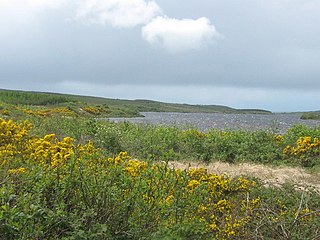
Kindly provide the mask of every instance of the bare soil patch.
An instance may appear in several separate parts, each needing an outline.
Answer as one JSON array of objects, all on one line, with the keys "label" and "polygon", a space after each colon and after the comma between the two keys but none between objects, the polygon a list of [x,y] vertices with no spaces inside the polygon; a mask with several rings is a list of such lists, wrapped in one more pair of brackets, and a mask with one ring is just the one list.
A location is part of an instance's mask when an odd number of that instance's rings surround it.
[{"label": "bare soil patch", "polygon": [[232,164],[220,162],[216,162],[208,164],[204,164],[193,162],[178,162],[174,161],[168,163],[172,167],[182,169],[194,168],[198,168],[202,167],[207,169],[208,173],[221,174],[227,175],[231,177],[246,176],[254,177],[259,179],[267,186],[280,186],[286,183],[292,183],[296,185],[300,189],[305,189],[312,188],[320,194],[320,173],[309,173],[304,169],[284,166],[278,167],[274,167],[250,163]]}]

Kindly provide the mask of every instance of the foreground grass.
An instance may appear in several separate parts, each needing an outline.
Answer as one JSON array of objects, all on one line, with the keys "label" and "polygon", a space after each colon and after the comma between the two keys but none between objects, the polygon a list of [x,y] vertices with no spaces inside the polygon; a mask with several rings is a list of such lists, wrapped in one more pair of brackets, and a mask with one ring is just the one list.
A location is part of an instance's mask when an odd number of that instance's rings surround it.
[{"label": "foreground grass", "polygon": [[[308,168],[318,166],[319,159],[318,128],[311,129],[299,126],[290,130],[283,136],[268,132],[250,132],[236,131],[232,132],[214,131],[205,134],[194,130],[183,130],[172,127],[158,127],[127,124],[116,124],[88,119],[57,117],[30,117],[28,122],[21,122],[0,119],[0,239],[320,239],[320,197],[311,186],[301,191],[291,184],[285,184],[280,187],[266,187],[259,180],[246,177],[231,177],[215,174],[203,168],[171,168],[167,162],[173,159],[198,159],[205,163],[218,159],[231,163],[241,162],[245,159],[262,163],[296,164]],[[125,148],[135,157],[130,158]],[[161,160],[165,161],[161,164],[155,164]]]}]

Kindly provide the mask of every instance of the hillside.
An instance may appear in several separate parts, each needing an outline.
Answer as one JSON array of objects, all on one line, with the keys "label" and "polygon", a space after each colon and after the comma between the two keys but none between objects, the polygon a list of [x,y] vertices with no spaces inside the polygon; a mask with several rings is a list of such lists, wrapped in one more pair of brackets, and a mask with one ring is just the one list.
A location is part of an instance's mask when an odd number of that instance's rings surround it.
[{"label": "hillside", "polygon": [[[96,112],[96,115],[101,115],[111,117],[131,117],[140,116],[140,112],[168,112],[201,113],[252,113],[269,114],[272,112],[258,109],[237,109],[225,106],[217,105],[195,105],[187,104],[167,103],[149,100],[132,100],[114,99],[90,96],[84,96],[67,94],[51,93],[8,90],[0,89],[0,101],[7,104],[38,106],[48,107],[59,106],[63,106],[68,108],[77,112],[87,107],[87,112],[92,113]],[[89,107],[97,109],[90,112]]]}]

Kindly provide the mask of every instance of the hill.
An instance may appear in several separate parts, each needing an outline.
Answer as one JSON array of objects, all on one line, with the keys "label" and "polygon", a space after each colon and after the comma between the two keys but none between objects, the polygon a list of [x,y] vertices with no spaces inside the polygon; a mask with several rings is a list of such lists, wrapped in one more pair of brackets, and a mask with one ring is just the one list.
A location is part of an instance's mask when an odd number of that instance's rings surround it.
[{"label": "hill", "polygon": [[141,116],[139,112],[169,112],[200,113],[247,113],[272,114],[268,111],[259,109],[237,109],[225,106],[217,105],[195,105],[187,104],[167,103],[142,99],[134,100],[114,99],[90,96],[86,96],[66,94],[41,92],[26,91],[8,90],[0,89],[0,102],[8,104],[20,105],[39,106],[50,108],[59,106],[64,107],[79,113],[84,111],[90,114],[107,116],[108,117],[130,117]]}]

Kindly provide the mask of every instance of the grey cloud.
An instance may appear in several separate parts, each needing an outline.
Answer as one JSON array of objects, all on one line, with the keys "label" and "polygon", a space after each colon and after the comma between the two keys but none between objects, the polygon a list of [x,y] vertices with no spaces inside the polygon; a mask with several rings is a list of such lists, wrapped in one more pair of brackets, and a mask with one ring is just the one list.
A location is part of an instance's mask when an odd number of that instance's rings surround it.
[{"label": "grey cloud", "polygon": [[[179,100],[172,97],[173,90],[179,91],[176,86],[190,85],[212,89],[212,95],[215,88],[236,89],[263,89],[266,95],[275,97],[274,91],[286,92],[285,97],[300,96],[300,101],[306,105],[314,107],[307,95],[311,92],[313,97],[320,91],[320,29],[317,25],[320,21],[320,2],[311,0],[307,1],[257,1],[205,0],[196,2],[191,0],[180,1],[156,0],[158,4],[166,15],[179,19],[196,19],[206,16],[223,35],[223,40],[209,45],[205,48],[175,54],[153,46],[142,40],[140,28],[124,29],[114,28],[108,25],[84,25],[76,21],[66,21],[75,11],[69,8],[54,9],[30,15],[17,12],[15,16],[0,9],[0,83],[2,87],[15,88],[55,89],[57,91],[64,91],[62,83],[69,82],[83,84],[90,82],[94,85],[109,87],[118,90],[117,86],[135,86],[143,88],[143,86],[161,86],[168,89],[168,99]],[[186,90],[186,94],[178,94],[182,102],[190,102],[197,98]],[[249,103],[240,94],[250,94],[249,90],[240,92],[237,99],[247,104]],[[200,93],[214,104],[216,99],[210,98],[210,92]],[[151,96],[155,94],[157,87],[147,88]],[[258,103],[262,105],[266,102],[272,102],[267,96]],[[141,91],[140,99],[149,96]],[[95,87],[90,94],[100,90]],[[111,92],[106,91],[106,97]],[[314,102],[319,103],[318,98]],[[276,108],[277,103],[273,103]]]}]

